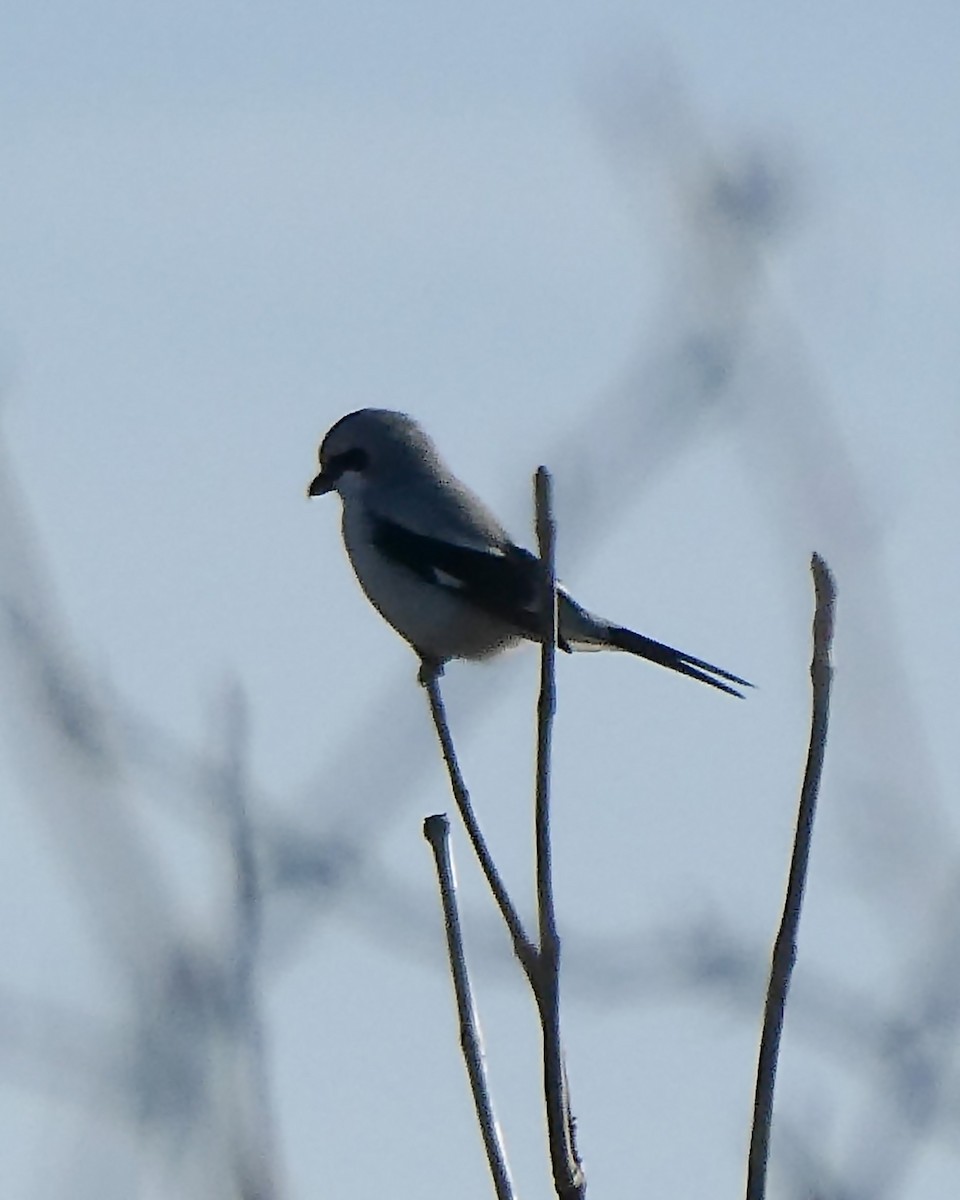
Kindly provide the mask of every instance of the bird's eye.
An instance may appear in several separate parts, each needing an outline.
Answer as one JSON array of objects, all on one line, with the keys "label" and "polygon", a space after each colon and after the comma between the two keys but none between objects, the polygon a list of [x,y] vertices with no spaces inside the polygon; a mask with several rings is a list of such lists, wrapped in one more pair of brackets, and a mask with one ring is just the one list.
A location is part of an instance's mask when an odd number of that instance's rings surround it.
[{"label": "bird's eye", "polygon": [[355,447],[347,451],[343,452],[328,459],[325,465],[325,471],[338,478],[346,471],[353,471],[360,472],[366,469],[369,461],[369,457],[366,451],[359,447]]}]

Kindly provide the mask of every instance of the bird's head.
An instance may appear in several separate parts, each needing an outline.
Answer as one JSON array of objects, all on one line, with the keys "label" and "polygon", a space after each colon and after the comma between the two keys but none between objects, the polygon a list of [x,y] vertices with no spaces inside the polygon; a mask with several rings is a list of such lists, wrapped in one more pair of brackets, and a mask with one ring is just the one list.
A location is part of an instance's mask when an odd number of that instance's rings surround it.
[{"label": "bird's head", "polygon": [[360,490],[373,480],[387,483],[396,474],[418,469],[435,460],[436,452],[430,439],[413,419],[405,414],[384,409],[362,409],[344,416],[331,427],[321,442],[318,453],[320,471],[308,486],[308,496],[313,497],[336,490],[342,495]]}]

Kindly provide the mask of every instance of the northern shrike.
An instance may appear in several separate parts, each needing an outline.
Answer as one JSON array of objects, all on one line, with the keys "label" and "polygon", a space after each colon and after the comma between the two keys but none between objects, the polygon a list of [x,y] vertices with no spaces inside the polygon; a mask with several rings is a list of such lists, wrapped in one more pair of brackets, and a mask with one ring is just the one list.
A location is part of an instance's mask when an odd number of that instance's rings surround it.
[{"label": "northern shrike", "polygon": [[[431,439],[410,416],[389,410],[363,409],[344,416],[328,431],[319,448],[320,472],[308,486],[309,497],[337,491],[342,501],[342,530],[344,545],[362,589],[375,608],[414,649],[428,672],[455,658],[480,659],[525,639],[540,641],[540,565],[537,557],[515,544],[483,502],[452,475],[439,456]],[[563,587],[558,587],[558,644],[562,650],[611,648],[632,653],[733,695],[742,694],[729,684],[751,686],[745,680],[706,662],[593,615],[578,604]]]}]

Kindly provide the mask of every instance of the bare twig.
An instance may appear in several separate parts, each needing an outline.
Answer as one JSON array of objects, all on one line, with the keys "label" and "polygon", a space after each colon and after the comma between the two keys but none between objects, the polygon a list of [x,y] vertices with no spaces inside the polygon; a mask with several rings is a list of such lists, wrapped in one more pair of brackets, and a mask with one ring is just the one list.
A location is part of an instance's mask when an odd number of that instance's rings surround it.
[{"label": "bare twig", "polygon": [[557,634],[557,609],[555,559],[555,527],[552,512],[552,480],[546,468],[540,466],[535,477],[536,531],[542,567],[541,608],[543,625],[542,634],[540,686],[538,706],[535,814],[536,878],[540,951],[542,964],[556,976],[559,969],[559,939],[557,933],[553,890],[550,830],[550,781],[553,719],[556,707],[555,665]]},{"label": "bare twig", "polygon": [[799,804],[794,845],[782,918],[773,951],[759,1055],[749,1155],[746,1200],[764,1200],[775,1081],[786,998],[797,951],[796,942],[827,735],[832,668],[830,660],[834,623],[835,585],[826,562],[815,553],[811,563],[816,601],[813,625],[813,652],[810,670],[812,686],[812,714],[809,746]]},{"label": "bare twig", "polygon": [[[427,694],[455,800],[474,849],[513,940],[515,952],[526,973],[538,1010],[542,1034],[544,1094],[550,1156],[555,1189],[560,1200],[580,1200],[586,1194],[586,1182],[576,1149],[574,1123],[569,1104],[569,1093],[560,1035],[559,1004],[560,941],[557,931],[553,892],[550,829],[550,785],[552,726],[556,703],[555,664],[557,637],[557,606],[551,476],[543,466],[535,476],[536,528],[543,570],[540,603],[542,618],[541,682],[539,691],[535,814],[536,880],[538,915],[538,946],[532,943],[492,859],[476,819],[456,756],[439,687],[440,665],[424,658],[418,677]],[[438,846],[448,837],[448,827],[444,818],[442,827],[429,825],[442,819],[434,817],[425,822],[424,833],[433,846],[441,870]],[[470,1067],[466,1033],[463,1047]]]},{"label": "bare twig", "polygon": [[550,781],[553,719],[556,707],[555,663],[557,638],[557,609],[555,555],[555,527],[552,509],[552,480],[547,468],[540,466],[535,477],[536,530],[542,569],[541,611],[543,620],[538,708],[535,822],[536,874],[539,938],[539,961],[534,989],[542,1026],[544,1089],[549,1145],[555,1190],[560,1198],[585,1196],[586,1182],[577,1153],[560,1033],[559,994],[560,940],[557,932],[553,888],[550,828]]},{"label": "bare twig", "polygon": [[424,819],[423,832],[433,851],[442,903],[448,952],[456,999],[460,1030],[460,1041],[488,1161],[498,1200],[513,1200],[514,1194],[500,1128],[494,1112],[486,1075],[481,1032],[472,994],[465,957],[456,897],[456,879],[450,843],[449,821],[444,814],[435,814]]},{"label": "bare twig", "polygon": [[479,862],[511,936],[516,954],[533,987],[539,953],[524,929],[522,921],[492,858],[473,810],[468,791],[460,770],[439,687],[439,671],[422,669],[420,679],[428,695],[431,713],[440,743],[457,807]]}]

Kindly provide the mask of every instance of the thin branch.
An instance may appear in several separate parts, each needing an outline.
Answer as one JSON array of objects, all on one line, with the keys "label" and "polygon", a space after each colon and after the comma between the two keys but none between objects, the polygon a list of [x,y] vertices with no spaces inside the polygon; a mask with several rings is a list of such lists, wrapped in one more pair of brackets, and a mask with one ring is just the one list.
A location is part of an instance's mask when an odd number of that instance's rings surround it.
[{"label": "thin branch", "polygon": [[495,1115],[487,1081],[481,1031],[472,993],[466,964],[456,896],[456,879],[450,844],[449,820],[442,813],[425,818],[423,832],[433,851],[442,903],[448,952],[458,1011],[461,1046],[489,1165],[498,1200],[513,1200],[514,1192],[499,1124]]},{"label": "thin branch", "polygon": [[542,569],[541,609],[542,617],[541,669],[538,708],[535,819],[536,877],[539,936],[539,962],[534,989],[542,1027],[544,1092],[550,1154],[556,1194],[563,1199],[585,1196],[586,1182],[577,1153],[560,1032],[559,995],[560,942],[556,922],[553,887],[550,827],[550,782],[553,720],[556,708],[556,681],[557,609],[555,555],[555,526],[552,509],[552,480],[547,468],[540,466],[535,477],[536,530]]},{"label": "thin branch", "polygon": [[797,936],[827,736],[832,669],[830,658],[834,628],[835,584],[826,563],[818,554],[814,554],[811,563],[816,599],[813,627],[813,652],[810,670],[812,687],[812,712],[810,740],[799,804],[795,837],[782,919],[773,951],[759,1055],[748,1163],[746,1200],[763,1200],[765,1192],[774,1089],[786,999],[797,951]]},{"label": "thin branch", "polygon": [[540,688],[538,703],[535,815],[536,878],[540,951],[542,965],[556,977],[559,971],[559,938],[557,933],[553,890],[550,828],[550,782],[553,720],[556,708],[556,679],[557,607],[555,561],[555,526],[552,513],[552,480],[546,468],[540,466],[535,477],[536,529],[542,569],[542,585],[540,601],[543,624],[542,634]]},{"label": "thin branch", "polygon": [[[441,664],[423,659],[418,677],[427,694],[455,800],[474,849],[513,940],[515,952],[527,975],[538,1009],[542,1033],[544,1093],[550,1154],[555,1190],[560,1200],[582,1200],[586,1193],[586,1182],[576,1149],[574,1121],[570,1110],[568,1087],[560,1035],[559,1006],[560,943],[556,923],[553,892],[549,812],[552,728],[556,704],[555,663],[557,636],[557,608],[551,476],[542,466],[535,478],[536,522],[542,570],[541,609],[543,616],[540,690],[538,704],[535,830],[539,946],[531,942],[496,867],[477,822],[457,760],[439,686]],[[445,818],[443,832],[428,828],[431,817],[423,830],[429,841],[447,836]],[[465,1039],[464,1052],[470,1063]]]},{"label": "thin branch", "polygon": [[427,692],[431,713],[440,743],[452,790],[459,812],[479,862],[511,936],[516,955],[534,989],[538,956],[537,949],[525,931],[522,921],[492,858],[473,810],[468,791],[459,766],[439,686],[439,670],[430,670],[428,664],[424,664],[419,679]]}]

